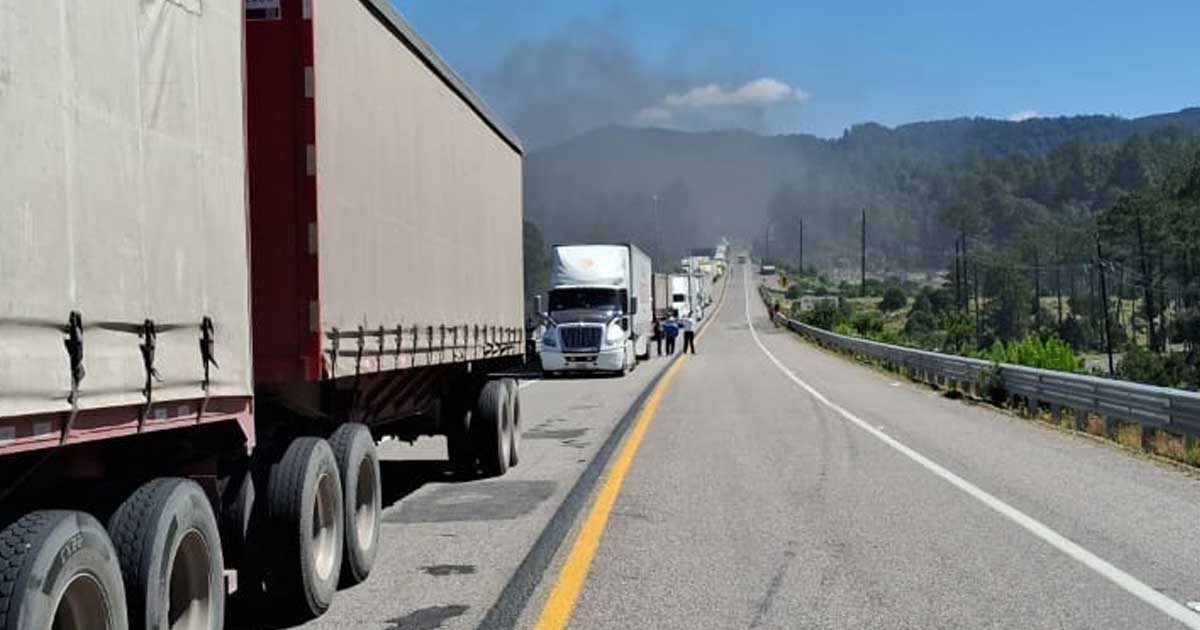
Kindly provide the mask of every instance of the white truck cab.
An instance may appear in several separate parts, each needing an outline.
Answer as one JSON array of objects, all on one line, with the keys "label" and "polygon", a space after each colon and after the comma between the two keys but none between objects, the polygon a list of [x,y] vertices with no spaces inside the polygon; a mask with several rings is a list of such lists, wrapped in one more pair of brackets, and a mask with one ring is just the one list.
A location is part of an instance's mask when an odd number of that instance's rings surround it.
[{"label": "white truck cab", "polygon": [[615,245],[563,245],[554,247],[552,274],[541,357],[543,371],[549,374],[572,372],[602,372],[625,373],[634,367],[638,358],[648,356],[652,310],[652,271],[649,257],[632,244]]}]

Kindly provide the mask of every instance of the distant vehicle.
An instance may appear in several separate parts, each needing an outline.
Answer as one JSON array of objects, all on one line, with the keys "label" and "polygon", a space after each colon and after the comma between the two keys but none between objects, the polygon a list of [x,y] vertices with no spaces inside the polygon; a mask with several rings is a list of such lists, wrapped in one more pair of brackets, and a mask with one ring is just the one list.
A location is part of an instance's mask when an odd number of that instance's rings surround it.
[{"label": "distant vehicle", "polygon": [[743,254],[739,254],[737,257],[737,262],[740,264],[745,264],[747,261],[747,255]]},{"label": "distant vehicle", "polygon": [[776,267],[773,265],[764,265],[761,267],[760,274],[766,276],[775,275],[777,271]]},{"label": "distant vehicle", "polygon": [[653,312],[654,316],[660,319],[666,318],[670,312],[671,308],[670,284],[669,275],[661,273],[654,273],[652,277],[653,292]]},{"label": "distant vehicle", "polygon": [[597,244],[557,245],[553,252],[551,287],[549,294],[548,327],[543,337],[541,358],[543,370],[548,373],[602,371],[624,374],[633,369],[639,358],[648,358],[653,304],[651,259],[632,244],[603,245]]},{"label": "distant vehicle", "polygon": [[671,295],[670,308],[677,316],[681,317],[690,316],[691,310],[692,285],[690,276],[683,274],[670,274],[670,289]]}]

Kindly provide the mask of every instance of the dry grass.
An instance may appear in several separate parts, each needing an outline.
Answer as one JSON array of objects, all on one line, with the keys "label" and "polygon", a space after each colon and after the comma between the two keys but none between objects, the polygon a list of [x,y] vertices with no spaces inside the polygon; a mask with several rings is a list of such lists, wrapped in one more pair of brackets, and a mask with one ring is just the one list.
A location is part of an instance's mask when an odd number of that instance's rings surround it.
[{"label": "dry grass", "polygon": [[1105,424],[1102,418],[1089,414],[1086,420],[1086,431],[1087,433],[1101,437],[1107,437]]},{"label": "dry grass", "polygon": [[1157,454],[1173,459],[1184,462],[1188,462],[1188,453],[1186,441],[1182,436],[1175,435],[1166,431],[1158,430],[1155,434],[1152,444],[1152,451]]},{"label": "dry grass", "polygon": [[1117,442],[1126,447],[1136,450],[1142,450],[1142,429],[1140,425],[1133,423],[1118,422]]}]

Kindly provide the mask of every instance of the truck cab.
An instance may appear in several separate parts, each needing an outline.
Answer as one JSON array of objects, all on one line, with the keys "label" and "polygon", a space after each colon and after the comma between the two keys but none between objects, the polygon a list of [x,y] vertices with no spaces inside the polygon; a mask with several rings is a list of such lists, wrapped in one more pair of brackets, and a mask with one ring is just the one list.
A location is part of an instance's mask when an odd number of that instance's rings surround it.
[{"label": "truck cab", "polygon": [[652,305],[649,259],[633,245],[570,245],[555,247],[551,289],[548,296],[548,310],[544,315],[546,326],[542,339],[542,368],[548,374],[571,372],[599,372],[624,373],[633,368],[638,357],[649,354],[649,333]]},{"label": "truck cab", "polygon": [[679,317],[691,316],[691,310],[693,287],[688,275],[672,274],[670,277],[670,300],[671,310]]}]

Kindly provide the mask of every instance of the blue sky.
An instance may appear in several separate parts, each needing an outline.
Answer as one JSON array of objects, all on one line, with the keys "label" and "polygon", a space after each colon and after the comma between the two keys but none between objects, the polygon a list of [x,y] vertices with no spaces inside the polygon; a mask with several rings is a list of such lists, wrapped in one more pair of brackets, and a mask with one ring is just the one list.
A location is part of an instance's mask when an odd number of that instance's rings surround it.
[{"label": "blue sky", "polygon": [[766,133],[802,132],[835,137],[852,124],[873,120],[891,126],[915,121],[967,116],[1006,118],[1026,111],[1048,116],[1093,113],[1131,117],[1200,105],[1200,0],[1166,0],[1139,3],[1104,0],[1089,2],[848,0],[824,2],[745,0],[737,3],[711,0],[636,2],[604,0],[392,0],[418,31],[536,146],[607,124],[646,124],[687,129],[742,127]]}]

